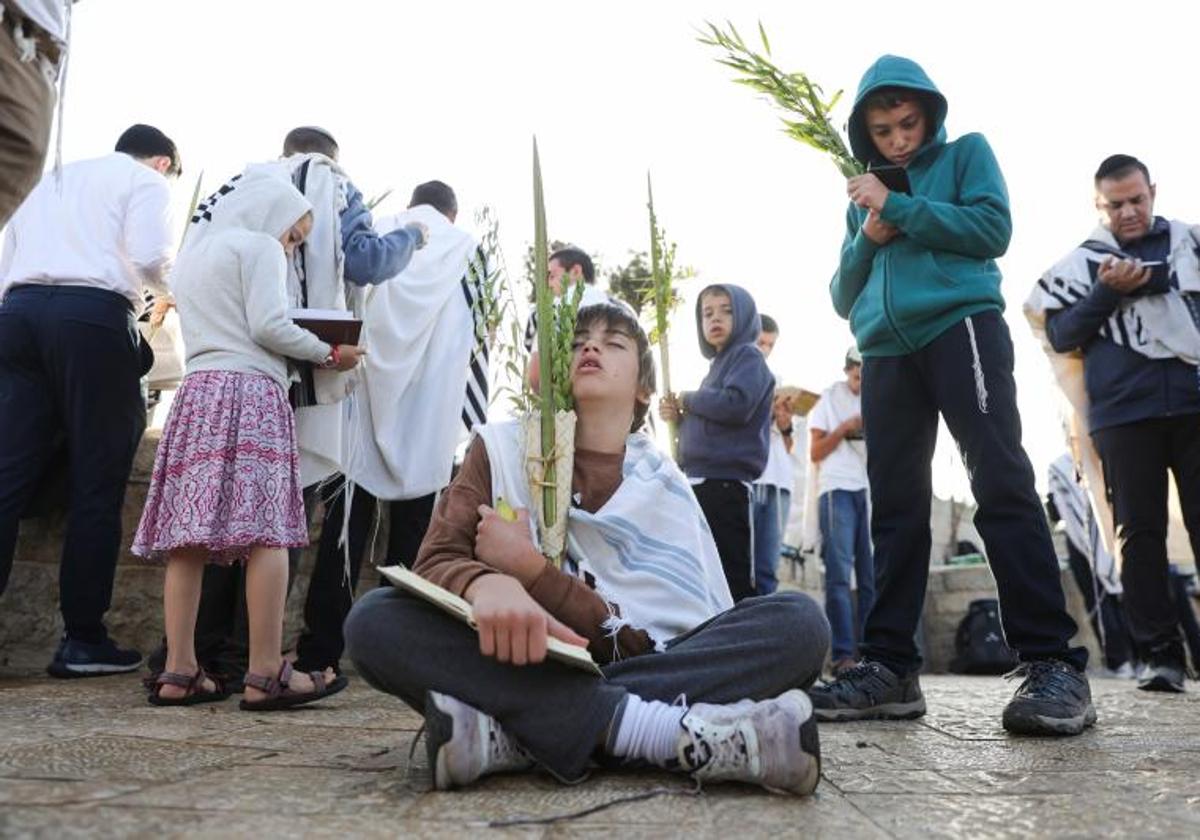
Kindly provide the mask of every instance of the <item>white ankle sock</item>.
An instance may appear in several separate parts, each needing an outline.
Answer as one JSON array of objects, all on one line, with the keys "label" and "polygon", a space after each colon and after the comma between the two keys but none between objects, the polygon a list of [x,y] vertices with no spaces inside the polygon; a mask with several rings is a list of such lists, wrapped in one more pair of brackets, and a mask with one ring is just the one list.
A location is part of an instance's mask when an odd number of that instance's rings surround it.
[{"label": "white ankle sock", "polygon": [[657,701],[646,701],[630,693],[624,704],[616,733],[610,740],[612,755],[623,758],[644,760],[662,767],[676,758],[678,741],[681,730],[680,723],[687,709]]}]

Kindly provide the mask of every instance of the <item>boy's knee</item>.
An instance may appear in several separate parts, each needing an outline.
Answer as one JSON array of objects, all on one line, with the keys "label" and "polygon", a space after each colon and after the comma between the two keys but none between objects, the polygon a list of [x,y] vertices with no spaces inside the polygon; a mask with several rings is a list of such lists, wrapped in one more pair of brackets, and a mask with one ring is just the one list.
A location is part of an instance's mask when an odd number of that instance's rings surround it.
[{"label": "boy's knee", "polygon": [[362,667],[364,658],[368,656],[371,650],[378,647],[380,630],[395,621],[395,616],[391,615],[396,609],[396,590],[389,587],[380,587],[369,592],[354,604],[344,623],[343,632],[347,654],[357,667]]},{"label": "boy's knee", "polygon": [[772,606],[771,626],[777,629],[782,664],[793,674],[801,688],[810,685],[821,672],[830,644],[830,627],[822,607],[807,594],[796,592],[782,592],[771,596]]}]

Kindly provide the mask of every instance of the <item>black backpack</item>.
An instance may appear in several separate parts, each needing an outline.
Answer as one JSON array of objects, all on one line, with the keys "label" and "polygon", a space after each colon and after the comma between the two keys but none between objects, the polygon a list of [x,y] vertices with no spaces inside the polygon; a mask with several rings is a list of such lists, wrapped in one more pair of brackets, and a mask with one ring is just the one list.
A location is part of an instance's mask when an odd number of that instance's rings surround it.
[{"label": "black backpack", "polygon": [[994,599],[977,599],[970,603],[967,614],[958,625],[955,642],[955,656],[950,665],[950,672],[962,674],[1004,674],[1018,665],[1017,656],[1005,643],[1000,620],[998,601]]}]

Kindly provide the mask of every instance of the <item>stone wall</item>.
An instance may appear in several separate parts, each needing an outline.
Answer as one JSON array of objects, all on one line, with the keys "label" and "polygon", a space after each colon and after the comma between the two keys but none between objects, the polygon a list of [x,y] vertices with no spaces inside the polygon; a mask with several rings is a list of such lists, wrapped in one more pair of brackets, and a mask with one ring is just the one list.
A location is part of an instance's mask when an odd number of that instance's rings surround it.
[{"label": "stone wall", "polygon": [[[59,512],[47,517],[22,521],[14,565],[5,595],[0,596],[0,666],[38,669],[47,664],[62,633],[62,620],[58,609],[59,565],[65,516]],[[114,584],[112,606],[105,619],[110,633],[119,642],[147,653],[157,647],[162,637],[162,605],[163,565],[135,557],[128,552],[145,500],[160,429],[149,429],[141,442],[129,480],[122,519],[123,544]],[[289,594],[285,644],[289,644],[299,631],[305,584],[315,556],[315,542],[306,550],[297,579],[302,583]],[[363,573],[360,590],[374,585],[378,578],[370,573]],[[375,544],[386,545],[386,521]]]}]

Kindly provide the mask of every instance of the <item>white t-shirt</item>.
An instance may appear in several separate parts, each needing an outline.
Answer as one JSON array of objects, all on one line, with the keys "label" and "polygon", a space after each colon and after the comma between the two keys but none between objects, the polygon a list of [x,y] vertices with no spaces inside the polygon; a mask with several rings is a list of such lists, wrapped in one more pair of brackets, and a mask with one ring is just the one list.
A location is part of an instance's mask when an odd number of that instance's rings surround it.
[{"label": "white t-shirt", "polygon": [[[829,455],[814,466],[819,470],[818,491],[822,494],[834,490],[856,491],[868,488],[866,465],[866,449],[864,441],[843,439]],[[851,392],[847,382],[841,381],[828,388],[808,416],[808,428],[829,433],[843,422],[861,413],[861,397]]]},{"label": "white t-shirt", "polygon": [[47,173],[15,213],[8,226],[0,266],[0,294],[15,283],[52,284],[93,287],[116,292],[128,298],[137,313],[144,308],[143,283],[165,292],[164,278],[174,247],[170,211],[170,187],[163,176],[124,153],[113,153],[103,157],[71,163],[61,169],[61,189],[53,172]]},{"label": "white t-shirt", "polygon": [[772,415],[770,427],[770,443],[767,463],[763,473],[756,483],[773,486],[791,492],[794,488],[794,473],[793,464],[782,434],[778,428]]}]

